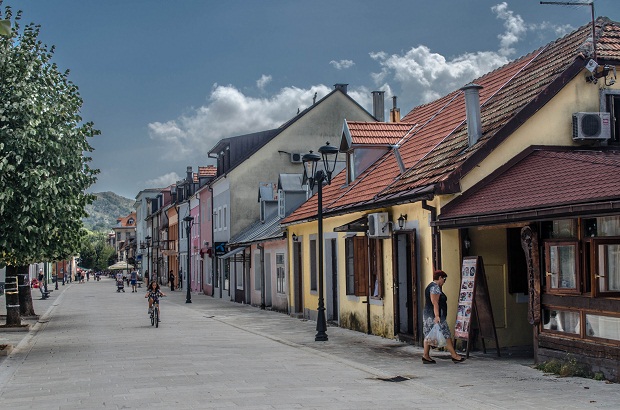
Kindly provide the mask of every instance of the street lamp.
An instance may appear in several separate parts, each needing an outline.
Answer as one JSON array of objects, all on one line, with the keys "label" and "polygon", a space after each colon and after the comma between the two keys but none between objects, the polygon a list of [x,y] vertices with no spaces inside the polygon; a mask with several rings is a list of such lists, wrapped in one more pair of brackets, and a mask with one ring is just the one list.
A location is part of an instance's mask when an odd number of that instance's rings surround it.
[{"label": "street lamp", "polygon": [[[302,156],[302,161],[304,165],[304,173],[303,180],[308,182],[311,190],[318,184],[318,236],[319,240],[318,247],[318,276],[319,280],[318,289],[318,312],[316,330],[315,341],[327,341],[328,337],[326,331],[327,324],[326,323],[324,298],[323,285],[324,281],[323,264],[323,218],[322,189],[324,181],[329,185],[331,181],[332,174],[335,168],[338,152],[338,148],[330,146],[328,141],[326,145],[319,148],[320,156],[311,152]],[[322,157],[323,163],[323,169],[317,170],[317,165]],[[333,156],[333,162],[330,161]]]},{"label": "street lamp", "polygon": [[187,288],[186,303],[192,303],[191,299],[190,286],[190,277],[191,273],[190,264],[190,248],[191,250],[190,242],[191,228],[194,217],[188,216],[182,219],[187,223],[186,229],[187,235],[187,270],[186,274],[187,278]]}]

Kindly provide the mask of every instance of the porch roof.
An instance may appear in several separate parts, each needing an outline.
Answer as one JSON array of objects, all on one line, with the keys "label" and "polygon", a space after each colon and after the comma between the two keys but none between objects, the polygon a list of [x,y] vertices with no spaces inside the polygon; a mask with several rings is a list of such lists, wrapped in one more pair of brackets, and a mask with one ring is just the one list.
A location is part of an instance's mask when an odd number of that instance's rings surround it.
[{"label": "porch roof", "polygon": [[487,225],[524,221],[548,220],[552,218],[614,213],[620,212],[620,178],[616,178],[620,170],[620,151],[577,149],[557,147],[533,147],[524,151],[508,163],[442,208],[438,220],[434,225],[445,228]]}]

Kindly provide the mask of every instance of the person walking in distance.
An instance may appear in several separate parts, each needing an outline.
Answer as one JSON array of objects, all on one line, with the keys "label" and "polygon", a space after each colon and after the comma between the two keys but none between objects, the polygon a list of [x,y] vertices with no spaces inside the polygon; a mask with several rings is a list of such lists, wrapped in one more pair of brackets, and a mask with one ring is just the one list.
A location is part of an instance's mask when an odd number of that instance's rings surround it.
[{"label": "person walking in distance", "polygon": [[145,285],[148,287],[149,285],[149,272],[150,271],[146,270],[144,276]]},{"label": "person walking in distance", "polygon": [[130,281],[132,289],[132,293],[138,292],[137,291],[137,271],[135,270],[133,270],[130,275]]},{"label": "person walking in distance", "polygon": [[169,280],[170,290],[173,291],[174,291],[174,285],[175,277],[172,270],[170,270],[169,275]]},{"label": "person walking in distance", "polygon": [[178,289],[182,289],[183,287],[183,278],[182,271],[179,271],[178,276]]}]

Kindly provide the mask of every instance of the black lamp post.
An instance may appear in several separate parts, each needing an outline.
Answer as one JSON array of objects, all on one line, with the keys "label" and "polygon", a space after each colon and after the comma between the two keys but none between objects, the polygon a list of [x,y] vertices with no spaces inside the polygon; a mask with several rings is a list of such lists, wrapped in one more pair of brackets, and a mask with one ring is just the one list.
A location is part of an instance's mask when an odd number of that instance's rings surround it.
[{"label": "black lamp post", "polygon": [[[319,148],[319,152],[321,156],[312,153],[306,154],[301,158],[304,165],[304,181],[308,181],[311,191],[317,183],[318,185],[318,258],[318,311],[315,341],[327,341],[325,307],[324,300],[323,284],[324,279],[323,266],[324,262],[323,253],[323,225],[322,192],[323,182],[330,184],[333,171],[334,171],[338,153],[338,148],[330,146],[328,141],[326,145]],[[317,164],[322,157],[323,163],[323,170],[317,170]],[[333,162],[330,161],[333,156]]]},{"label": "black lamp post", "polygon": [[190,286],[190,276],[191,272],[190,265],[190,248],[191,250],[190,242],[191,228],[194,217],[188,216],[182,219],[187,223],[186,229],[187,235],[187,270],[186,274],[187,278],[186,285],[187,283],[187,288],[186,303],[192,303],[191,299]]}]

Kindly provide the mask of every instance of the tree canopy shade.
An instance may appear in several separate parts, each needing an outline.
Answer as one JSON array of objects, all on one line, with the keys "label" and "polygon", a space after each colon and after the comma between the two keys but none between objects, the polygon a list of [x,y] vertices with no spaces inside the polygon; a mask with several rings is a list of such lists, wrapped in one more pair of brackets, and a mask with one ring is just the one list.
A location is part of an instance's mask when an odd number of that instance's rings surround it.
[{"label": "tree canopy shade", "polygon": [[94,151],[87,139],[99,134],[91,122],[83,122],[80,113],[83,102],[76,86],[68,78],[69,71],[61,73],[52,59],[54,47],[49,48],[38,40],[40,26],[28,23],[22,31],[20,26],[21,12],[13,13],[10,7],[6,7],[0,18],[12,21],[12,29],[7,37],[0,35],[0,262],[12,266],[21,266],[40,261],[49,261],[65,259],[78,252],[83,233],[81,218],[86,216],[85,207],[93,198],[84,191],[95,182],[98,171],[89,167],[91,158],[84,154]]}]

